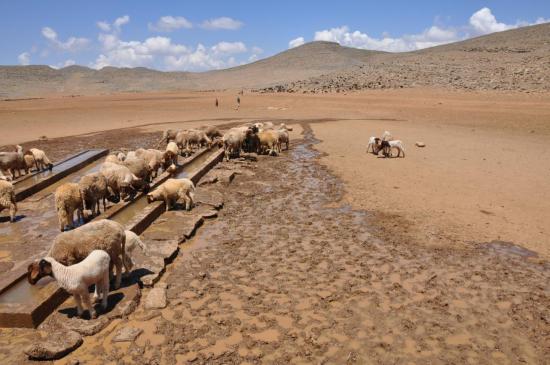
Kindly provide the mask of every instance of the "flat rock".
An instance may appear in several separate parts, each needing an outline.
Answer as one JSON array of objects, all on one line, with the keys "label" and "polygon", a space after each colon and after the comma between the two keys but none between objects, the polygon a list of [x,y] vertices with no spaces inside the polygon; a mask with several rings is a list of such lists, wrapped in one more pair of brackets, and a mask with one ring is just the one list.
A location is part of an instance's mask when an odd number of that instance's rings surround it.
[{"label": "flat rock", "polygon": [[426,146],[424,142],[417,141],[415,144],[417,147],[421,147],[421,148]]},{"label": "flat rock", "polygon": [[143,331],[143,330],[139,328],[129,327],[124,327],[116,333],[112,340],[114,342],[133,342]]},{"label": "flat rock", "polygon": [[146,297],[145,302],[145,309],[161,309],[166,307],[167,303],[166,289],[162,288],[153,288]]},{"label": "flat rock", "polygon": [[211,189],[207,189],[199,187],[195,192],[195,202],[202,204],[213,206],[214,208],[219,209],[224,205],[223,195],[219,192]]},{"label": "flat rock", "polygon": [[178,219],[179,223],[178,232],[182,233],[184,237],[188,238],[192,236],[197,228],[201,226],[204,220],[199,210],[195,210],[189,211],[180,211],[174,212]]},{"label": "flat rock", "polygon": [[44,333],[42,340],[31,345],[24,350],[25,354],[29,356],[29,358],[37,360],[49,360],[58,359],[73,351],[80,346],[83,342],[82,336],[78,333],[74,331],[64,331],[62,332]]},{"label": "flat rock", "polygon": [[70,331],[74,331],[83,336],[91,336],[99,332],[109,324],[110,320],[107,316],[100,316],[99,318],[92,320],[86,320],[74,317],[63,323],[63,327]]}]

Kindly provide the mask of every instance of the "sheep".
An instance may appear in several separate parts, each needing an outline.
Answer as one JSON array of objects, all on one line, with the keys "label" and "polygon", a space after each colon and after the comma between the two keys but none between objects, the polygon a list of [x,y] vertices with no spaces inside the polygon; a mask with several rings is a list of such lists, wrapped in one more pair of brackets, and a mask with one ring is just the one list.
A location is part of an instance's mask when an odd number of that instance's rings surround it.
[{"label": "sheep", "polygon": [[388,131],[384,131],[384,133],[383,133],[381,138],[379,138],[383,141],[389,141],[393,140],[393,138],[390,132]]},{"label": "sheep", "polygon": [[122,268],[125,261],[125,243],[126,237],[123,225],[110,220],[103,219],[94,221],[70,231],[63,232],[57,236],[47,254],[47,256],[52,257],[57,261],[65,265],[73,265],[83,260],[94,250],[104,250],[109,254],[111,261],[111,265],[116,269],[115,290],[120,287],[122,276]]},{"label": "sheep", "polygon": [[0,180],[7,181],[12,181],[12,177],[10,176],[8,176],[4,175],[2,171],[0,169]]},{"label": "sheep", "polygon": [[260,141],[260,151],[262,152],[266,151],[270,154],[276,154],[280,153],[279,132],[272,130],[265,130],[258,133]]},{"label": "sheep", "polygon": [[223,144],[224,148],[225,158],[228,162],[231,156],[239,156],[243,144],[245,139],[246,135],[237,129],[231,129],[225,133],[222,139]]},{"label": "sheep", "polygon": [[128,167],[115,163],[106,162],[101,165],[100,172],[105,176],[108,185],[116,199],[125,199],[126,197],[135,193],[134,185],[144,184],[143,182],[128,169]]},{"label": "sheep", "polygon": [[152,173],[152,177],[158,176],[158,172],[159,168],[166,169],[170,164],[166,157],[166,151],[162,151],[154,149],[147,149],[140,148],[133,152],[128,152],[127,158],[134,156],[144,159],[147,162]]},{"label": "sheep", "polygon": [[15,171],[19,175],[17,176],[22,177],[21,170],[24,170],[27,175],[29,173],[29,169],[26,164],[24,157],[22,146],[18,145],[16,147],[16,152],[0,152],[0,170],[9,171],[13,178],[15,178]]},{"label": "sheep", "polygon": [[185,130],[178,133],[175,140],[177,145],[182,151],[192,149],[195,145],[198,149],[204,145],[211,146],[212,140],[207,136],[205,132],[201,130],[192,129],[190,130]]},{"label": "sheep", "polygon": [[158,142],[157,147],[158,148],[164,142],[168,143],[175,140],[177,135],[179,131],[177,130],[176,130],[169,129],[164,131],[161,140]]},{"label": "sheep", "polygon": [[106,209],[106,200],[109,196],[108,182],[104,175],[99,172],[84,175],[78,183],[81,196],[83,200],[84,208],[92,211],[92,214],[100,215],[100,201],[103,200],[103,204],[104,212]]},{"label": "sheep", "polygon": [[33,156],[34,162],[36,166],[37,171],[39,171],[47,169],[51,171],[53,169],[53,165],[43,150],[38,149],[34,148],[32,148],[28,151]]},{"label": "sheep", "polygon": [[10,222],[14,223],[16,219],[17,208],[15,192],[14,186],[10,181],[0,180],[0,213],[4,209],[9,209],[10,218]]},{"label": "sheep", "polygon": [[374,154],[375,152],[375,147],[377,147],[376,137],[372,136],[371,136],[368,143],[366,152],[368,153],[369,151],[370,148]]},{"label": "sheep", "polygon": [[148,250],[137,234],[131,231],[127,230],[125,232],[126,239],[125,242],[125,247],[124,266],[127,274],[129,274],[132,268],[134,267],[135,263],[132,257],[133,252],[138,246],[146,255]]},{"label": "sheep", "polygon": [[283,129],[289,131],[293,131],[293,128],[288,126],[284,123],[281,123],[279,127],[279,129]]},{"label": "sheep", "polygon": [[179,153],[179,149],[178,145],[174,142],[169,142],[164,153],[163,157],[165,161],[171,164],[177,164],[177,158]]},{"label": "sheep", "polygon": [[398,149],[398,153],[397,157],[398,157],[402,154],[403,156],[401,157],[405,157],[405,150],[403,145],[401,141],[399,140],[395,140],[387,141],[381,140],[378,138],[376,138],[377,146],[379,146],[377,151],[375,152],[376,156],[380,150],[382,150],[385,157],[391,157],[392,153],[391,152],[392,148]]},{"label": "sheep", "polygon": [[281,147],[283,143],[284,145],[285,143],[285,150],[288,150],[289,148],[289,135],[288,130],[285,125],[285,127],[283,128],[279,128],[277,131],[279,139],[278,142]]},{"label": "sheep", "polygon": [[133,158],[127,158],[123,161],[120,162],[120,164],[127,167],[130,171],[132,173],[144,182],[151,182],[151,177],[152,171],[148,163],[144,159],[137,157]]},{"label": "sheep", "polygon": [[192,181],[186,178],[180,179],[176,179],[170,178],[156,189],[148,194],[147,199],[149,204],[155,201],[164,201],[166,206],[165,205],[166,211],[170,210],[175,203],[180,199],[184,199],[186,210],[190,210],[194,203],[194,195],[195,187]]},{"label": "sheep", "polygon": [[46,257],[42,259],[37,263],[30,264],[28,268],[28,282],[33,285],[37,283],[39,279],[45,276],[50,276],[54,278],[61,287],[74,296],[77,307],[78,316],[82,318],[85,308],[89,311],[90,317],[94,319],[98,317],[90,299],[89,292],[89,286],[95,285],[94,301],[101,297],[102,301],[101,306],[104,311],[107,307],[109,288],[109,275],[110,257],[108,253],[102,250],[94,250],[82,261],[70,266],[66,266],[58,262],[52,257]]},{"label": "sheep", "polygon": [[203,126],[199,128],[201,130],[212,140],[218,137],[222,137],[222,134],[219,129],[215,126]]},{"label": "sheep", "polygon": [[55,205],[58,217],[60,230],[64,231],[65,227],[73,228],[74,224],[74,212],[77,211],[78,222],[81,222],[83,215],[83,199],[80,190],[79,184],[75,183],[64,183],[55,190]]}]

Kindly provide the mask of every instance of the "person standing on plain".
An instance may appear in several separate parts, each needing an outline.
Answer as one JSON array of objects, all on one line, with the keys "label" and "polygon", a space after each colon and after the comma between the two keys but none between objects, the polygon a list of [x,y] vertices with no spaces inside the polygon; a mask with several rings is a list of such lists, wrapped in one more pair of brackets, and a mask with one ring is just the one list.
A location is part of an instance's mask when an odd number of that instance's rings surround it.
[{"label": "person standing on plain", "polygon": [[219,105],[218,98],[215,99],[215,105],[217,109]]}]

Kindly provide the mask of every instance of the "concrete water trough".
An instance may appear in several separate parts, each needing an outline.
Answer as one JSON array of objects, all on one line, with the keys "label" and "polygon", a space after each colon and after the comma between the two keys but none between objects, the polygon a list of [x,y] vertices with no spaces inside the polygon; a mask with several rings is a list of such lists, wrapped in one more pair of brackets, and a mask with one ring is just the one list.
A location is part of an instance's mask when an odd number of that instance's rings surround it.
[{"label": "concrete water trough", "polygon": [[109,150],[107,149],[90,149],[77,154],[55,164],[51,170],[39,171],[25,176],[14,183],[17,201],[20,201],[38,192],[74,172],[108,154]]},{"label": "concrete water trough", "polygon": [[[37,326],[55,310],[68,297],[64,290],[60,289],[54,281],[42,279],[36,286],[31,286],[26,279],[26,268],[29,262],[24,262],[12,270],[10,275],[0,282],[0,327],[9,327],[32,328]],[[94,219],[112,219],[124,225],[128,229],[140,234],[165,210],[163,202],[155,202],[151,204],[147,204],[146,196],[140,192],[132,201],[117,204]],[[214,148],[201,150],[194,155],[184,160],[182,164],[176,173],[176,177],[181,178],[186,177],[197,183],[203,175],[223,159],[223,149]],[[152,185],[153,189],[171,176],[166,173],[158,177]]]}]

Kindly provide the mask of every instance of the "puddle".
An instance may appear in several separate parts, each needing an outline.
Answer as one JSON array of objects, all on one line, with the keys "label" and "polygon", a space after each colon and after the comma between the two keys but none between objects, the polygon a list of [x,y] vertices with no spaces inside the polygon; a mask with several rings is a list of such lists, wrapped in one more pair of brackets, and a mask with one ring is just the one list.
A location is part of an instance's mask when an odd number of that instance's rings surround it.
[{"label": "puddle", "polygon": [[490,241],[492,242],[481,244],[480,246],[494,252],[498,254],[510,255],[514,255],[526,258],[537,257],[539,255],[535,252],[522,247],[516,245],[510,242],[501,241],[497,240]]}]

